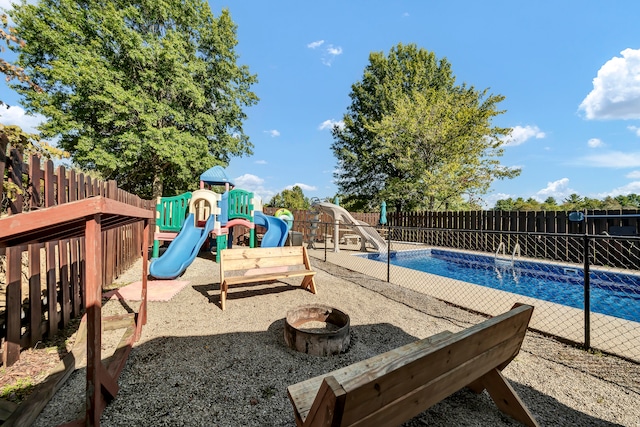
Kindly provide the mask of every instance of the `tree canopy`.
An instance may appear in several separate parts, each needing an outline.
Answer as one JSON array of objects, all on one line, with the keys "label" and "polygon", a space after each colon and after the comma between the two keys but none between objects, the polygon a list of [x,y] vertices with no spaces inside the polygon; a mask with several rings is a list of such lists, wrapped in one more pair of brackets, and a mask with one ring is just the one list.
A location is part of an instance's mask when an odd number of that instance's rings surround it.
[{"label": "tree canopy", "polygon": [[286,208],[290,210],[308,210],[310,207],[310,202],[308,198],[304,196],[303,190],[298,186],[294,186],[290,189],[286,189],[272,197],[268,204],[270,207]]},{"label": "tree canopy", "polygon": [[543,203],[533,198],[526,199],[519,197],[515,199],[511,198],[497,200],[493,210],[512,211],[565,211],[588,210],[594,210],[598,209],[609,210],[640,209],[640,195],[632,193],[628,195],[608,196],[603,199],[587,198],[574,193],[564,199],[560,205],[553,197],[548,197]]},{"label": "tree canopy", "polygon": [[[44,141],[41,141],[38,135],[27,133],[22,130],[19,126],[0,123],[0,134],[6,137],[6,141],[0,142],[0,146],[6,149],[5,144],[14,148],[22,149],[27,153],[37,153],[46,158],[57,158],[68,157],[68,154],[61,150]],[[30,80],[29,76],[26,75],[23,69],[0,57],[0,74],[4,74],[7,81],[17,80],[24,86],[25,90],[30,90],[38,92],[43,90]],[[0,53],[5,53],[5,46],[1,43],[4,42],[8,47],[19,48],[25,47],[25,42],[16,36],[13,28],[9,27],[7,14],[0,14]],[[11,107],[0,97],[0,106],[6,105],[7,109]],[[6,188],[8,184],[3,181],[3,186]]]},{"label": "tree canopy", "polygon": [[28,111],[40,113],[49,119],[40,129],[45,137],[58,138],[58,144],[72,154],[74,162],[84,169],[99,171],[104,178],[117,180],[120,187],[144,197],[172,194],[197,187],[199,175],[214,165],[227,165],[231,157],[251,154],[252,145],[242,129],[243,107],[255,104],[258,99],[249,88],[258,80],[246,67],[237,65],[235,25],[226,9],[218,18],[213,16],[207,2],[200,0],[138,0],[133,2],[118,0],[41,0],[36,4],[16,4],[12,14],[18,35],[27,42],[19,51],[18,64],[29,78],[43,90],[39,92],[26,90],[23,85],[15,86],[24,97],[23,103]]},{"label": "tree canopy", "polygon": [[502,154],[503,138],[510,133],[510,129],[492,126],[492,119],[502,113],[497,107],[503,96],[489,94],[487,90],[476,90],[473,86],[457,85],[449,63],[445,58],[438,60],[433,53],[413,45],[397,44],[386,57],[382,52],[371,53],[361,81],[351,85],[351,104],[343,118],[344,126],[334,126],[332,150],[338,161],[338,171],[335,176],[340,193],[345,195],[352,206],[371,209],[383,200],[396,210],[435,209],[447,209],[452,202],[458,203],[463,194],[469,198],[487,192],[493,180],[516,177],[521,171],[501,166],[498,159]]}]

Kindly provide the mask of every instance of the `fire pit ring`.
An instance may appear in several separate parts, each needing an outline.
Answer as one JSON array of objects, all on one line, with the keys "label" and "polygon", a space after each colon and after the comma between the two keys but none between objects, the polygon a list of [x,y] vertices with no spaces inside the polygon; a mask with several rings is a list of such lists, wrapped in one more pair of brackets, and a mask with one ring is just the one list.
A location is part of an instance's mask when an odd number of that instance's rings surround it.
[{"label": "fire pit ring", "polygon": [[350,342],[350,319],[348,315],[338,309],[323,305],[303,305],[288,311],[286,317],[284,334],[285,342],[290,348],[300,352],[318,356],[328,356],[342,353],[348,349]]}]

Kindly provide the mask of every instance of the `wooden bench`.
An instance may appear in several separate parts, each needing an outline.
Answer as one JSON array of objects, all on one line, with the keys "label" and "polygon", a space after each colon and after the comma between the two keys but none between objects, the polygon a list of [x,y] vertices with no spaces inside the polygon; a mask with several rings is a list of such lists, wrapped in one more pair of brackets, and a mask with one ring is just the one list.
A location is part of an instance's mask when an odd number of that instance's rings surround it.
[{"label": "wooden bench", "polygon": [[297,426],[396,426],[412,418],[447,397],[466,386],[478,393],[486,389],[500,410],[525,425],[537,426],[536,421],[501,372],[519,352],[533,310],[531,306],[516,304],[509,312],[495,317],[457,333],[447,331],[288,387],[288,395],[292,403]]},{"label": "wooden bench", "polygon": [[[221,251],[220,263],[220,276],[221,290],[220,301],[222,310],[224,310],[229,286],[233,285],[277,280],[290,277],[304,277],[300,286],[315,294],[316,290],[314,276],[316,272],[312,271],[306,249],[302,246],[286,246],[284,247],[262,248],[243,248],[225,249]],[[230,272],[241,275],[229,276]]]}]

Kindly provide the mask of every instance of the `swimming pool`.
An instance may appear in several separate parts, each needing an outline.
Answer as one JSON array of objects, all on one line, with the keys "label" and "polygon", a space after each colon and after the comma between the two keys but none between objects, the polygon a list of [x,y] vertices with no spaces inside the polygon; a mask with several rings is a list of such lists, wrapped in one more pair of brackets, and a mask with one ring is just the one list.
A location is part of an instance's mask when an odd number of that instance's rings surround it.
[{"label": "swimming pool", "polygon": [[[496,257],[434,249],[392,252],[390,263],[395,265],[488,287],[561,304],[575,308],[584,309],[584,271],[580,268],[538,262],[517,260],[496,260]],[[640,322],[640,275],[617,273],[600,270],[590,270],[591,307],[592,311],[624,319]],[[387,254],[368,254],[360,256],[387,263]]]}]

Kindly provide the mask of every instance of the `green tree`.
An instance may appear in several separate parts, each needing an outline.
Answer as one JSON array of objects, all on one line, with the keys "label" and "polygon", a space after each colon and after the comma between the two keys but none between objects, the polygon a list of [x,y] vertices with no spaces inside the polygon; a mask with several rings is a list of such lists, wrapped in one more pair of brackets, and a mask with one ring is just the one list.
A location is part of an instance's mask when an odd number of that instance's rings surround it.
[{"label": "green tree", "polygon": [[515,210],[515,202],[512,198],[509,198],[505,199],[501,199],[497,200],[493,209],[493,210],[500,211],[510,211]]},{"label": "green tree", "polygon": [[620,195],[613,198],[618,202],[622,209],[636,209],[640,208],[640,195],[633,193],[627,195]]},{"label": "green tree", "polygon": [[563,203],[561,207],[565,210],[569,211],[582,209],[582,204],[584,200],[582,197],[575,193],[573,193],[563,200]]},{"label": "green tree", "polygon": [[[605,203],[605,202],[596,198],[584,197],[580,205],[580,208],[583,209],[591,210],[596,209],[607,209],[604,207]],[[619,205],[618,208],[616,209],[619,209]]]},{"label": "green tree", "polygon": [[24,96],[24,104],[29,111],[43,114],[49,121],[41,127],[44,137],[58,137],[60,146],[72,154],[74,162],[86,169],[99,171],[105,179],[116,179],[122,188],[144,197],[170,194],[196,188],[199,174],[215,165],[226,165],[232,156],[250,155],[252,145],[242,129],[242,122],[246,117],[242,108],[258,102],[250,87],[257,80],[245,66],[236,65],[236,27],[226,9],[218,18],[213,16],[207,3],[201,0],[139,0],[134,2],[118,0],[43,0],[35,4],[16,4],[13,14],[17,31],[27,44],[19,50],[18,63],[43,92],[27,91],[22,86],[16,87]]},{"label": "green tree", "polygon": [[606,196],[605,198],[600,201],[599,206],[598,208],[602,209],[611,210],[616,209],[614,210],[622,209],[625,207],[624,206],[620,201],[618,198],[614,198],[610,196]]},{"label": "green tree", "polygon": [[369,54],[369,65],[365,68],[362,80],[352,85],[350,106],[344,117],[344,126],[334,126],[332,150],[338,161],[339,170],[335,175],[339,189],[349,200],[370,210],[384,200],[398,211],[420,209],[442,209],[452,200],[464,194],[472,197],[486,192],[493,180],[517,176],[521,171],[502,167],[496,159],[502,155],[503,138],[510,133],[509,129],[491,126],[491,119],[502,113],[496,107],[504,98],[464,85],[456,85],[450,65],[446,59],[437,60],[434,54],[416,46],[398,44],[385,57],[382,52]]},{"label": "green tree", "polygon": [[541,206],[541,209],[547,211],[552,211],[560,209],[555,198],[550,196],[551,197],[547,197]]},{"label": "green tree", "polygon": [[[57,158],[68,157],[68,154],[61,150],[44,141],[41,141],[38,135],[26,133],[19,126],[0,124],[0,138],[4,139],[0,144],[1,147],[6,150],[8,146],[21,149],[26,153],[37,153],[46,158]],[[4,74],[7,81],[17,80],[23,85],[25,90],[41,92],[41,88],[31,81],[22,68],[12,64],[3,58],[0,58],[0,74]],[[0,26],[0,42],[13,49],[19,49],[25,46],[25,42],[16,36],[13,28],[9,27],[8,22],[8,16],[4,13],[0,15],[1,28]],[[4,100],[0,98],[0,106],[5,105],[9,108],[8,104]],[[0,53],[5,53],[5,46],[0,43]],[[3,182],[6,189],[8,184]]]},{"label": "green tree", "polygon": [[[41,91],[41,88],[32,82],[29,77],[25,74],[23,69],[9,62],[3,58],[0,58],[0,72],[6,76],[6,80],[9,81],[16,79],[20,82],[25,84],[34,90]],[[22,48],[25,44],[24,40],[19,39],[14,32],[13,28],[9,27],[8,22],[8,16],[4,13],[0,15],[0,21],[2,25],[0,29],[0,43],[5,43],[8,47],[16,49]],[[5,53],[5,46],[0,44],[0,53]],[[0,106],[7,104],[4,100],[0,99]]]},{"label": "green tree", "polygon": [[268,205],[272,207],[285,208],[292,210],[308,210],[310,207],[310,202],[308,198],[304,196],[303,190],[298,186],[293,186],[292,189],[286,189],[272,197]]}]

